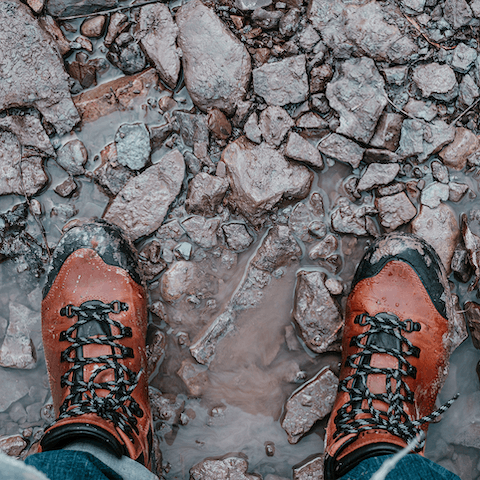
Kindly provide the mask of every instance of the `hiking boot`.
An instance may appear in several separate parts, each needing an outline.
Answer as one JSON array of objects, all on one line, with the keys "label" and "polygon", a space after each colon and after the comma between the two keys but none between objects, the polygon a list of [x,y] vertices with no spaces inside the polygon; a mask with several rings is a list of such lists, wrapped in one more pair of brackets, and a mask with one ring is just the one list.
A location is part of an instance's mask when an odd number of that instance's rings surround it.
[{"label": "hiking boot", "polygon": [[72,441],[85,440],[97,443],[109,449],[118,456],[126,455],[151,469],[150,453],[152,440],[152,423],[148,392],[146,349],[147,311],[147,297],[138,269],[135,251],[118,228],[100,220],[94,220],[83,225],[71,227],[63,236],[55,249],[43,293],[42,310],[42,336],[56,419],[47,429],[40,443],[41,451],[61,449]]},{"label": "hiking boot", "polygon": [[435,411],[435,400],[447,376],[453,326],[453,304],[444,268],[433,248],[416,236],[400,233],[393,233],[377,240],[368,250],[358,267],[352,283],[352,289],[347,301],[339,388],[327,429],[325,440],[325,476],[327,480],[340,478],[366,458],[398,452],[415,438],[421,439],[414,451],[422,453],[424,445],[424,435],[417,436],[422,431],[426,433],[428,423],[445,411],[454,399]]}]

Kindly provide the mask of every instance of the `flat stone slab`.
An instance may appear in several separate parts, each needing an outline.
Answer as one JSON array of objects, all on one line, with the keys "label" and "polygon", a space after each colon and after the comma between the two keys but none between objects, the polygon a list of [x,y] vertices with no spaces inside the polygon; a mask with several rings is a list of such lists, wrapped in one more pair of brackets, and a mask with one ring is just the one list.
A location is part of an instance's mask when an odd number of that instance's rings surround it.
[{"label": "flat stone slab", "polygon": [[183,155],[176,149],[167,154],[156,164],[148,168],[141,174],[130,179],[104,213],[105,219],[123,228],[132,240],[148,235],[161,226],[170,205],[179,193],[185,173],[185,166]]}]

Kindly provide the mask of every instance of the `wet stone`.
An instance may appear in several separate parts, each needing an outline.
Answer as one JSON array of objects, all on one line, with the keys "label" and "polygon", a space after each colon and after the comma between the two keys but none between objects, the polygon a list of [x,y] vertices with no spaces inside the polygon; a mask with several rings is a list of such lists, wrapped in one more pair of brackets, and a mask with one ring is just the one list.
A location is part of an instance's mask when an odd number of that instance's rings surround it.
[{"label": "wet stone", "polygon": [[451,272],[450,268],[453,255],[458,242],[460,239],[460,232],[456,216],[451,207],[446,204],[442,203],[435,208],[431,208],[425,205],[421,206],[420,212],[411,224],[411,231],[422,238],[434,248],[442,261],[448,274]]},{"label": "wet stone", "polygon": [[282,422],[282,426],[287,433],[289,443],[294,444],[311,429],[315,422],[322,419],[331,412],[336,395],[338,386],[338,378],[325,366],[318,374],[295,391],[287,401],[285,408],[285,415]]},{"label": "wet stone", "polygon": [[173,302],[185,294],[189,294],[193,295],[195,292],[195,284],[198,280],[198,270],[195,263],[184,261],[178,261],[171,266],[163,275],[161,278],[161,293],[165,301],[169,302]]},{"label": "wet stone", "polygon": [[374,147],[394,151],[398,148],[402,124],[403,122],[403,116],[395,113],[386,113],[381,116],[375,132],[369,144]]},{"label": "wet stone", "polygon": [[381,224],[388,231],[394,230],[401,225],[409,222],[413,218],[414,218],[417,212],[415,207],[404,192],[402,192],[395,195],[382,197],[375,199],[375,205],[378,210]]},{"label": "wet stone", "polygon": [[308,112],[296,119],[296,125],[298,128],[310,130],[324,130],[330,127],[329,126],[328,122],[319,115],[313,112]]},{"label": "wet stone", "polygon": [[18,457],[27,446],[27,441],[20,435],[12,435],[8,436],[0,436],[0,452],[13,457]]},{"label": "wet stone", "polygon": [[399,86],[403,84],[406,80],[408,71],[408,67],[404,66],[396,66],[392,67],[384,68],[382,71],[385,76],[387,84],[394,84]]},{"label": "wet stone", "polygon": [[152,416],[154,422],[160,421],[171,426],[179,424],[181,414],[183,413],[185,405],[185,401],[177,399],[175,395],[166,395],[150,386],[148,390],[150,403],[152,407]]},{"label": "wet stone", "polygon": [[401,3],[406,10],[407,13],[411,15],[420,14],[424,11],[426,0],[402,0],[402,2]]},{"label": "wet stone", "polygon": [[100,15],[84,20],[80,28],[82,35],[91,38],[98,38],[102,36],[106,22],[106,18],[104,15]]},{"label": "wet stone", "polygon": [[312,246],[309,252],[309,258],[312,260],[325,259],[331,255],[337,250],[338,246],[338,240],[335,235],[329,234],[324,239],[317,243]]},{"label": "wet stone", "polygon": [[156,4],[143,6],[140,11],[135,32],[135,39],[139,41],[145,52],[154,65],[160,77],[169,87],[173,88],[176,86],[180,69],[180,57],[181,53],[176,44],[178,29],[166,4],[160,3]]},{"label": "wet stone", "polygon": [[477,52],[475,49],[468,46],[463,43],[459,43],[454,50],[452,60],[450,64],[454,70],[464,74],[468,72],[468,71],[474,63],[477,57]]},{"label": "wet stone", "polygon": [[[162,157],[159,162],[148,168],[141,175],[131,178],[109,206],[104,214],[105,219],[123,228],[133,240],[154,232],[162,223],[170,205],[178,194],[182,185],[185,171],[185,165],[182,154],[177,150],[173,150]],[[151,206],[156,204],[157,208],[152,210]]]},{"label": "wet stone", "polygon": [[317,455],[313,458],[308,459],[300,465],[293,467],[293,480],[324,480],[324,455]]},{"label": "wet stone", "polygon": [[332,229],[338,233],[349,234],[349,233],[360,236],[368,235],[369,233],[367,229],[366,216],[376,213],[376,211],[374,207],[363,205],[358,205],[351,202],[346,198],[342,196],[337,203],[336,207],[332,209],[331,219]]},{"label": "wet stone", "polygon": [[93,0],[95,1],[87,0],[47,0],[46,5],[47,10],[50,15],[57,17],[79,15],[93,13],[100,10],[106,10],[118,6],[118,0]]},{"label": "wet stone", "polygon": [[230,123],[224,113],[218,109],[214,108],[209,111],[207,117],[207,125],[209,129],[217,139],[226,140],[230,136],[232,132],[232,128]]},{"label": "wet stone", "polygon": [[193,242],[204,248],[212,248],[218,244],[217,232],[221,222],[221,219],[217,217],[208,219],[199,215],[194,215],[181,223],[187,234]]},{"label": "wet stone", "polygon": [[298,8],[292,8],[280,19],[279,26],[279,30],[282,36],[289,37],[293,35],[297,30],[299,26],[300,19],[301,13]]},{"label": "wet stone", "polygon": [[417,100],[411,97],[404,108],[404,111],[417,118],[422,119],[428,122],[432,121],[437,115],[438,111],[437,107],[435,103],[431,101],[427,101]]},{"label": "wet stone", "polygon": [[243,223],[232,223],[221,226],[224,233],[226,242],[229,248],[236,252],[240,252],[245,250],[251,245],[254,240]]},{"label": "wet stone", "polygon": [[72,89],[72,93],[77,93],[83,88],[85,89],[97,84],[96,72],[96,68],[94,65],[82,62],[76,60],[67,65],[67,69],[68,73],[73,79],[77,80],[77,84],[81,85],[78,88]]},{"label": "wet stone", "polygon": [[197,397],[201,396],[206,390],[208,383],[207,367],[200,365],[194,361],[187,359],[183,361],[181,366],[177,373],[178,376],[182,379],[188,390],[190,395]]},{"label": "wet stone", "polygon": [[140,170],[145,167],[149,160],[151,148],[150,143],[150,134],[144,123],[135,123],[133,124],[124,124],[119,127],[115,136],[115,142],[117,153],[117,159],[119,164],[126,166],[132,170]]},{"label": "wet stone", "polygon": [[54,41],[58,48],[59,53],[62,57],[66,57],[71,51],[72,45],[54,19],[50,15],[47,15],[39,17],[39,23],[45,32],[47,32]]},{"label": "wet stone", "polygon": [[[199,0],[195,0],[183,6],[176,14],[176,21],[179,28],[178,44],[183,53],[182,59],[185,75],[185,83],[195,105],[205,112],[212,107],[216,107],[228,114],[233,114],[238,101],[244,98],[251,73],[251,64],[249,55],[243,44],[233,35],[214,13]],[[211,38],[216,38],[215,48],[212,48]]]},{"label": "wet stone", "polygon": [[[325,285],[325,273],[316,271],[300,271],[297,276],[297,281],[294,300],[293,317],[300,329],[301,335],[307,346],[313,351],[317,353],[323,353],[327,351],[338,351],[339,346],[338,342],[343,323],[339,308],[331,297],[329,292]],[[328,248],[332,248],[326,246],[328,240],[323,244]]]},{"label": "wet stone", "polygon": [[371,163],[367,168],[365,172],[362,176],[358,184],[357,189],[359,191],[363,191],[370,190],[379,186],[386,185],[393,181],[401,168],[398,164],[391,164]]},{"label": "wet stone", "polygon": [[142,49],[137,43],[133,42],[119,48],[117,52],[109,52],[107,55],[107,59],[115,66],[127,75],[132,75],[141,72],[146,66],[147,62]]},{"label": "wet stone", "polygon": [[468,4],[465,0],[446,0],[444,6],[444,15],[446,20],[456,29],[460,28],[468,24],[472,19],[472,12]]},{"label": "wet stone", "polygon": [[272,30],[278,28],[279,21],[283,14],[281,11],[273,10],[275,11],[268,11],[262,8],[256,8],[252,13],[251,17],[253,24],[265,30]]},{"label": "wet stone", "polygon": [[449,189],[448,185],[443,183],[437,182],[433,182],[424,189],[422,190],[421,199],[421,204],[433,208],[437,207],[441,203],[446,201],[449,197]]},{"label": "wet stone", "polygon": [[439,100],[450,102],[458,95],[458,84],[454,72],[450,66],[447,65],[443,65],[433,62],[423,65],[419,65],[414,69],[412,78],[415,83],[422,92],[423,97],[427,97],[431,96]]},{"label": "wet stone", "polygon": [[480,305],[474,302],[470,301],[465,303],[465,315],[470,333],[471,334],[472,342],[475,348],[480,349]]},{"label": "wet stone", "polygon": [[166,338],[165,334],[155,325],[151,324],[148,328],[147,333],[147,344],[146,348],[147,364],[147,376],[149,379],[154,372],[155,372],[165,356]]},{"label": "wet stone", "polygon": [[263,110],[259,119],[259,127],[265,141],[269,144],[275,146],[279,146],[287,133],[294,124],[293,120],[283,108],[275,106],[270,106]]},{"label": "wet stone", "polygon": [[461,127],[456,128],[455,135],[453,142],[446,146],[439,154],[444,164],[448,167],[458,170],[462,170],[466,165],[468,157],[478,150],[480,146],[480,142],[476,135],[474,135],[472,131],[466,128]]},{"label": "wet stone", "polygon": [[448,183],[449,181],[449,175],[447,167],[437,160],[436,160],[431,163],[431,165],[433,178],[439,182],[444,183]]},{"label": "wet stone", "polygon": [[341,135],[334,133],[321,140],[318,146],[318,149],[321,153],[338,161],[349,164],[354,168],[357,168],[362,160],[365,149],[361,147],[355,142]]},{"label": "wet stone", "polygon": [[269,63],[253,70],[253,85],[255,93],[264,98],[268,105],[282,106],[291,103],[298,103],[306,100],[309,90],[307,74],[305,68],[305,55],[300,55],[288,58],[275,63]]},{"label": "wet stone", "polygon": [[295,132],[289,132],[288,141],[285,148],[285,155],[294,160],[303,162],[313,167],[321,169],[323,168],[323,160],[318,150],[307,140]]},{"label": "wet stone", "polygon": [[469,260],[468,253],[463,244],[458,244],[456,248],[452,257],[451,265],[451,269],[454,273],[454,277],[460,282],[465,283],[469,281],[471,277],[473,272],[472,267]]},{"label": "wet stone", "polygon": [[190,470],[190,478],[193,480],[228,480],[232,479],[239,480],[261,480],[262,477],[259,475],[247,473],[248,467],[248,463],[245,458],[232,454],[228,454],[220,459],[206,459],[193,466]]},{"label": "wet stone", "polygon": [[387,102],[385,98],[384,82],[372,59],[365,57],[349,59],[340,64],[335,76],[327,86],[326,93],[330,106],[340,115],[340,126],[336,132],[363,142],[368,143],[374,133],[378,121]]},{"label": "wet stone", "polygon": [[0,412],[4,412],[15,402],[19,400],[28,394],[31,386],[28,380],[18,375],[18,370],[0,368],[0,381],[2,385],[7,385],[10,387],[0,389]]},{"label": "wet stone", "polygon": [[448,200],[454,202],[458,202],[462,199],[469,189],[468,185],[455,182],[451,182],[448,184],[449,188],[449,195]]},{"label": "wet stone", "polygon": [[[70,131],[80,120],[78,113],[71,100],[67,73],[65,72],[62,60],[59,56],[55,42],[40,26],[28,7],[19,2],[11,0],[5,0],[0,3],[0,23],[5,27],[0,35],[0,49],[3,53],[3,61],[0,73],[2,80],[2,87],[0,91],[0,111],[13,106],[18,107],[33,106],[41,112],[45,120],[55,127],[56,131],[61,135]],[[11,65],[15,65],[15,69],[11,69]]]},{"label": "wet stone", "polygon": [[[222,156],[222,160],[225,164],[232,192],[228,200],[233,203],[239,211],[255,224],[262,223],[266,214],[284,197],[301,199],[307,197],[314,175],[305,167],[298,165],[291,164],[277,151],[273,149],[265,143],[258,145],[250,142],[243,137],[225,147]],[[248,170],[249,174],[245,175]]]},{"label": "wet stone", "polygon": [[459,105],[464,106],[469,106],[473,104],[476,99],[480,96],[480,91],[474,80],[471,75],[465,75],[460,83],[458,101]]},{"label": "wet stone", "polygon": [[186,211],[189,213],[198,214],[206,216],[212,216],[216,214],[217,208],[220,204],[229,186],[227,179],[216,177],[203,172],[196,175],[189,183],[187,197],[185,204]]},{"label": "wet stone", "polygon": [[405,190],[406,187],[404,182],[398,182],[384,187],[378,187],[376,191],[377,195],[380,196],[387,196],[396,194],[401,192]]},{"label": "wet stone", "polygon": [[261,143],[261,131],[258,125],[258,115],[254,111],[249,117],[244,127],[244,131],[245,135],[249,140],[258,144]]},{"label": "wet stone", "polygon": [[77,185],[73,178],[69,176],[69,177],[60,184],[55,187],[54,191],[60,196],[65,198],[70,196],[76,191],[77,187]]},{"label": "wet stone", "polygon": [[88,159],[88,153],[83,143],[79,140],[72,140],[63,145],[57,152],[56,162],[71,175],[81,175],[85,173],[84,167]]},{"label": "wet stone", "polygon": [[272,0],[235,0],[235,7],[243,11],[252,11],[258,8],[264,7],[268,6],[272,4]]},{"label": "wet stone", "polygon": [[45,0],[27,0],[27,3],[30,8],[36,13],[38,14],[41,13],[43,9],[45,4]]},{"label": "wet stone", "polygon": [[114,12],[111,16],[109,21],[106,35],[104,41],[105,46],[110,47],[117,37],[123,32],[129,28],[130,24],[128,16],[123,13],[119,12]]}]

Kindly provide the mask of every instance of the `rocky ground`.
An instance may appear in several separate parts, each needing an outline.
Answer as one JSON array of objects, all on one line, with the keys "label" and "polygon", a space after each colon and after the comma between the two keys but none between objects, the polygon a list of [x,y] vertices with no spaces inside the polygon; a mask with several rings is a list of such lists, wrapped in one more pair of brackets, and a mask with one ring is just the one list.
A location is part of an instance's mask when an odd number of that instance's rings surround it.
[{"label": "rocky ground", "polygon": [[322,437],[336,391],[343,307],[355,266],[372,237],[398,229],[418,234],[434,246],[450,275],[456,300],[455,347],[471,336],[454,354],[451,373],[442,394],[447,399],[458,390],[465,394],[438,425],[432,425],[427,455],[467,480],[479,477],[480,415],[475,364],[480,355],[480,305],[476,296],[480,270],[480,209],[477,204],[480,151],[479,123],[480,87],[480,0],[309,0],[221,0],[160,3],[142,0],[3,0],[0,4],[0,385],[0,451],[22,458],[35,451],[44,426],[53,417],[40,335],[41,288],[45,266],[66,221],[97,215],[121,226],[136,244],[151,296],[148,348],[157,473],[167,479],[292,479],[323,478]]}]

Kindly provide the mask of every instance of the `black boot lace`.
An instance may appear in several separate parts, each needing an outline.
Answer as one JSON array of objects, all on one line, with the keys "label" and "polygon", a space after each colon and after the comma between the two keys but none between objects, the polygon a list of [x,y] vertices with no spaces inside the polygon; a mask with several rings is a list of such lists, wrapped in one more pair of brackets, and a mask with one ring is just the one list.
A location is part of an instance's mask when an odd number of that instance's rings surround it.
[{"label": "black boot lace", "polygon": [[[135,373],[118,361],[133,356],[133,350],[120,344],[116,341],[132,336],[132,329],[109,317],[109,313],[116,314],[129,309],[127,304],[116,300],[108,304],[93,299],[77,307],[70,304],[60,309],[60,315],[70,318],[78,317],[78,321],[60,335],[60,341],[67,341],[71,344],[61,353],[61,361],[71,363],[71,368],[61,377],[61,386],[71,388],[60,408],[60,414],[56,421],[66,418],[92,413],[112,423],[130,437],[133,429],[138,434],[137,419],[143,416],[144,412],[132,397],[132,392],[136,387],[142,372]],[[111,354],[94,357],[83,357],[83,347],[92,344],[102,345],[111,347]],[[115,381],[96,381],[107,369],[113,372]],[[93,371],[88,380],[84,380],[84,367],[94,363],[98,367]],[[116,327],[120,333],[112,335],[112,327]],[[98,395],[97,390],[108,391],[106,395]]]},{"label": "black boot lace", "polygon": [[[424,424],[432,421],[446,411],[457,398],[458,394],[432,413],[414,421],[404,410],[404,402],[413,403],[414,399],[413,393],[405,381],[405,377],[416,377],[416,368],[408,362],[409,357],[419,357],[420,349],[412,344],[403,334],[421,330],[421,325],[411,320],[402,321],[392,313],[380,313],[374,316],[364,314],[356,316],[355,323],[370,327],[367,331],[351,339],[351,344],[360,350],[347,358],[346,366],[354,369],[354,373],[339,383],[339,391],[347,392],[350,397],[349,401],[339,409],[334,421],[336,426],[335,438],[341,435],[356,434],[352,441],[362,432],[375,429],[385,430],[409,443],[421,433],[420,427]],[[398,368],[380,368],[370,365],[372,354],[387,354],[398,360]],[[367,386],[368,375],[379,375],[386,376],[386,393],[373,394]],[[381,411],[374,407],[374,401],[379,401],[388,406],[387,411]],[[419,451],[423,448],[425,441],[424,436],[414,451]]]}]

